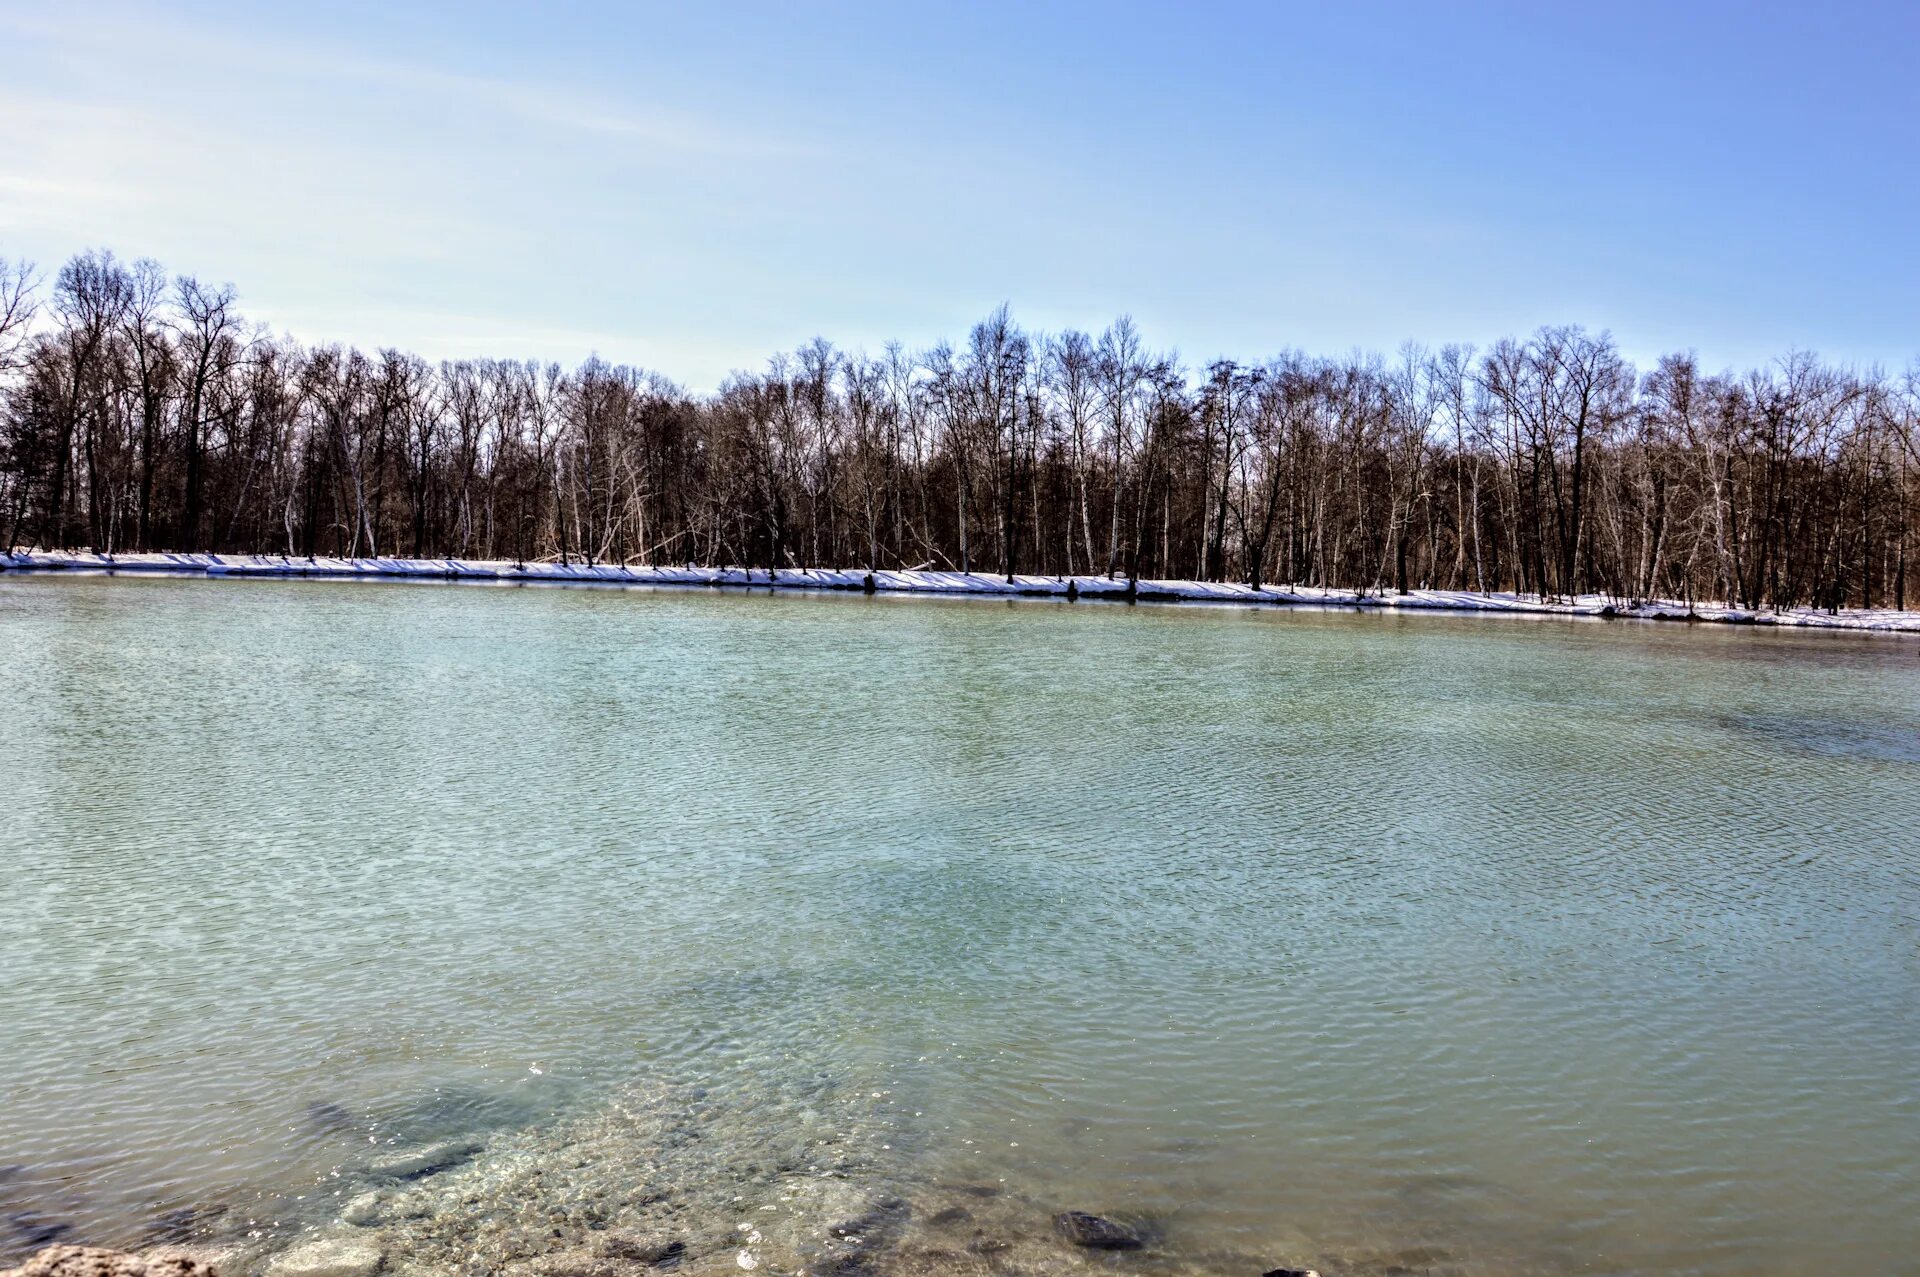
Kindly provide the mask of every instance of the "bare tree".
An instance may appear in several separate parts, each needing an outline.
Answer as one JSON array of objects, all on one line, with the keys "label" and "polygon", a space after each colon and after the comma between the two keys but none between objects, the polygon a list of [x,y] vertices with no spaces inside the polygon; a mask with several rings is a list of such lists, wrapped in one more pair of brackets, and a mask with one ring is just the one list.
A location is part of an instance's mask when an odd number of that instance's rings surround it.
[{"label": "bare tree", "polygon": [[1905,604],[1920,480],[1920,363],[1899,376],[1841,368],[1796,351],[1766,368],[1711,374],[1675,354],[1638,379],[1606,334],[1555,326],[1493,344],[1323,358],[1290,352],[1255,363],[1217,358],[1189,373],[1121,318],[1099,335],[1028,336],[1003,306],[971,328],[964,343],[867,359],[817,340],[696,396],[656,373],[592,358],[579,368],[490,360],[429,364],[402,351],[314,350],[246,327],[232,293],[90,252],[62,266],[42,306],[30,267],[0,262],[0,530],[8,543],[336,553],[739,563],[776,572],[804,564],[941,565],[972,571],[976,557],[996,559],[1001,576],[1086,572],[1310,584],[1347,590],[1440,588],[1719,599],[1750,606]]}]

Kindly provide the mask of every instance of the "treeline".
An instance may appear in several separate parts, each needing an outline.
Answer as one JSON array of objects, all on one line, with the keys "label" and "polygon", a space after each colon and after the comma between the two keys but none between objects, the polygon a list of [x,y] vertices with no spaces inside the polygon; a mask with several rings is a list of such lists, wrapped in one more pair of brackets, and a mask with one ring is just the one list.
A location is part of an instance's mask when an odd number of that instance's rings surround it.
[{"label": "treeline", "polygon": [[1746,374],[1707,374],[1686,354],[1637,372],[1606,335],[1564,326],[1492,345],[1329,358],[1288,351],[1256,364],[1222,359],[1194,368],[1150,347],[1124,317],[1099,334],[1024,332],[1002,307],[958,344],[869,356],[817,341],[698,396],[655,373],[592,359],[577,368],[493,359],[431,363],[400,351],[305,346],[248,325],[231,290],[90,252],[43,281],[25,264],[0,262],[0,544],[119,551],[157,549],[745,565],[919,567],[1017,573],[1174,577],[1401,591],[1411,587],[1725,600],[1744,605],[1904,606],[1920,465],[1920,379],[1836,368],[1800,353]]}]

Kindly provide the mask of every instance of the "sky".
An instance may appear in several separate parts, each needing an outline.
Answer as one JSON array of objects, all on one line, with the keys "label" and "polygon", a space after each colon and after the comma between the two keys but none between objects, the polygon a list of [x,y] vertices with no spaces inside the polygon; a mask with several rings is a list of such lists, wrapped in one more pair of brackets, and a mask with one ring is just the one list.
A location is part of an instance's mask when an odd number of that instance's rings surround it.
[{"label": "sky", "polygon": [[1690,348],[1712,369],[1763,364],[1797,348],[1851,364],[1906,368],[1920,344],[1920,4],[1642,3],[850,4],[129,4],[0,0],[0,257],[33,259],[48,274],[74,252],[99,247],[236,287],[246,314],[303,340],[404,347],[432,358],[488,356],[635,362],[700,391],[818,335],[854,350],[955,338],[1002,301],[1029,330],[1098,329],[1122,313],[1185,361],[1491,340],[1562,322],[1609,330],[1636,363]]}]

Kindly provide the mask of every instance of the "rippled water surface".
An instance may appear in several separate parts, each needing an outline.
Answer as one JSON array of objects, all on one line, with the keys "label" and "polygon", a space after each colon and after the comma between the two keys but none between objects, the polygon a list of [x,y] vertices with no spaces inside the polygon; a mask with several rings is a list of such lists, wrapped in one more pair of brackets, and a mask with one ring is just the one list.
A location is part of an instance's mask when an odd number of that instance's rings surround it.
[{"label": "rippled water surface", "polygon": [[[585,1229],[672,1206],[690,1267],[809,1262],[772,1225],[829,1190],[873,1190],[901,1270],[1036,1262],[1097,1270],[1254,1272],[1286,1261],[1351,1272],[1809,1273],[1913,1271],[1920,1249],[1920,653],[1913,639],[1534,620],[509,587],[0,578],[0,1259],[51,1238],[124,1244],[184,1237],[248,1241],[250,1264],[318,1228],[368,1184],[463,1195],[458,1216],[421,1204],[386,1239],[389,1269],[432,1268],[480,1229],[509,1257],[536,1208]],[[1151,1243],[1136,1255],[1084,1257],[1044,1238],[1048,1214],[1075,1207],[1134,1222]],[[460,1168],[380,1176],[377,1159],[455,1137],[482,1150]]]}]

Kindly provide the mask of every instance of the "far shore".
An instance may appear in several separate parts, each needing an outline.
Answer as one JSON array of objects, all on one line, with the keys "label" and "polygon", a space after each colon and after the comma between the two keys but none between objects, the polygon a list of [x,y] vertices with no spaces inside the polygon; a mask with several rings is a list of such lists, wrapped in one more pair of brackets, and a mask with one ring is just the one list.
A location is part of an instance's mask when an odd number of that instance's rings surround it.
[{"label": "far shore", "polygon": [[1634,601],[1595,593],[1568,599],[1503,592],[1415,589],[1406,593],[1267,583],[1256,589],[1243,582],[1140,579],[1100,575],[1050,576],[926,570],[645,566],[609,563],[368,557],[348,558],[165,552],[112,554],[78,551],[13,550],[0,555],[0,573],[109,573],[275,579],[397,578],[422,580],[778,589],[969,597],[1033,597],[1092,601],[1200,603],[1661,620],[1920,634],[1920,611],[1887,609],[1745,608],[1723,603],[1659,599]]}]

